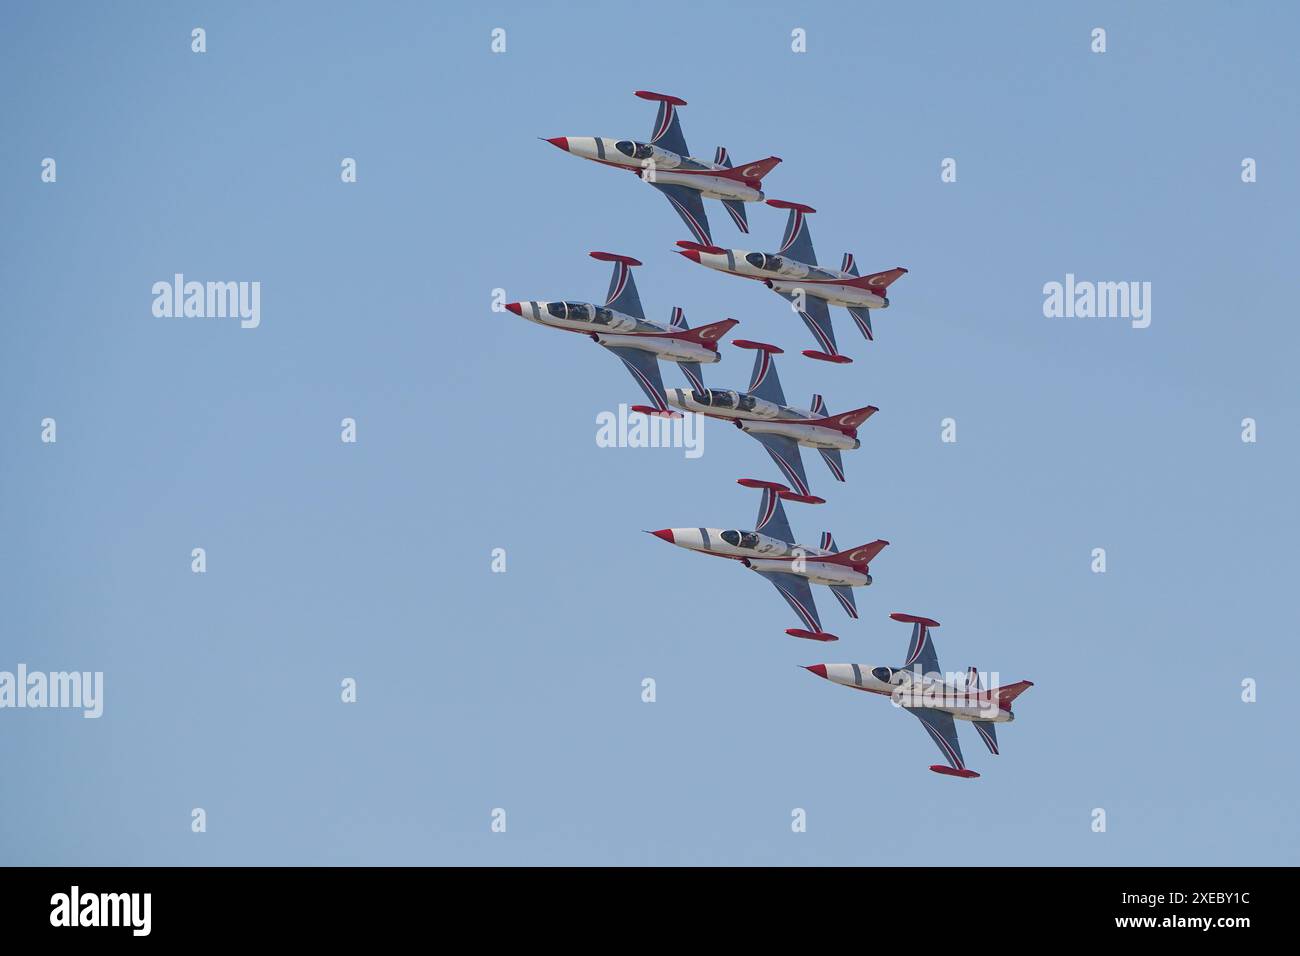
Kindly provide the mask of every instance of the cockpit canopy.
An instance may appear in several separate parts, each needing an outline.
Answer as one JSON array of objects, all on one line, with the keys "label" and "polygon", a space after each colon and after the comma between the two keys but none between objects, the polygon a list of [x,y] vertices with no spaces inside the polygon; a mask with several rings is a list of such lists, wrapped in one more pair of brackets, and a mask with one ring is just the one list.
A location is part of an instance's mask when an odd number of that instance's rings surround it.
[{"label": "cockpit canopy", "polygon": [[546,309],[549,314],[558,319],[573,321],[588,322],[599,325],[609,325],[613,322],[615,317],[613,312],[607,308],[594,306],[588,303],[572,302],[547,302]]},{"label": "cockpit canopy", "polygon": [[879,681],[888,684],[893,683],[894,672],[892,668],[882,666],[873,668],[871,672],[873,677]]},{"label": "cockpit canopy", "polygon": [[722,531],[721,536],[724,542],[734,547],[749,549],[753,549],[757,546],[759,539],[758,533],[753,532],[743,532],[735,530]]},{"label": "cockpit canopy", "polygon": [[756,252],[745,255],[746,261],[755,268],[766,271],[779,271],[784,264],[784,260],[779,256]]},{"label": "cockpit canopy", "polygon": [[695,403],[708,407],[722,409],[737,409],[743,411],[752,411],[756,406],[756,401],[753,396],[743,393],[738,393],[733,391],[708,389],[704,391],[692,390],[692,398]]},{"label": "cockpit canopy", "polygon": [[632,141],[619,141],[615,144],[617,150],[630,158],[642,160],[651,158],[655,152],[655,148],[651,145],[639,143]]}]

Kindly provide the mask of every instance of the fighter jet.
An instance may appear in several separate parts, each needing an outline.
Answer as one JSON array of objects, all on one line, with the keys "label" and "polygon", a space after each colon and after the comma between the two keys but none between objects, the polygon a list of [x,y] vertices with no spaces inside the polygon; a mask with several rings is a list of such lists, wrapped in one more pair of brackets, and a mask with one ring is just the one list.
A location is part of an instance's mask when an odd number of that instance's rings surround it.
[{"label": "fighter jet", "polygon": [[899,667],[852,664],[815,664],[804,668],[820,677],[851,688],[892,697],[897,704],[918,718],[944,757],[946,764],[930,765],[930,771],[965,778],[977,778],[980,774],[965,767],[954,720],[970,721],[992,754],[999,754],[995,725],[1013,721],[1012,702],[1033,684],[1029,680],[984,690],[980,689],[977,669],[970,667],[963,684],[945,682],[929,630],[940,625],[931,619],[903,613],[894,613],[889,616],[896,621],[912,623],[913,629],[906,661]]},{"label": "fighter jet", "polygon": [[846,306],[867,341],[874,338],[869,310],[889,307],[886,289],[908,271],[901,267],[860,277],[853,255],[846,252],[839,271],[818,266],[806,218],[816,211],[809,206],[777,200],[767,200],[768,205],[790,211],[782,246],[777,253],[752,252],[687,241],[678,241],[679,254],[694,262],[719,271],[760,281],[792,303],[819,344],[820,350],[805,350],[802,354],[810,358],[837,363],[849,363],[853,359],[838,353],[828,305]]},{"label": "fighter jet", "polygon": [[703,198],[720,199],[742,233],[749,233],[744,203],[763,201],[762,180],[781,160],[774,156],[734,168],[724,147],[717,147],[713,163],[691,157],[682,132],[677,107],[685,106],[687,102],[674,96],[646,91],[636,91],[635,96],[660,103],[649,143],[596,137],[554,137],[546,140],[566,152],[601,164],[631,171],[663,193],[699,242],[711,244],[710,230],[703,202]]},{"label": "fighter jet", "polygon": [[752,479],[739,479],[738,484],[763,491],[755,531],[723,530],[712,528],[670,528],[648,533],[677,546],[715,556],[737,560],[772,583],[806,627],[786,629],[787,635],[826,642],[838,640],[835,635],[822,630],[810,584],[828,585],[850,618],[858,617],[852,588],[871,585],[869,563],[890,543],[881,539],[840,553],[829,531],[822,534],[820,548],[796,544],[783,508],[782,499],[815,503],[822,500],[794,494],[784,485]]},{"label": "fighter jet", "polygon": [[841,451],[860,448],[857,429],[879,409],[871,405],[833,416],[829,413],[821,395],[814,394],[808,410],[787,405],[772,356],[784,352],[776,346],[747,340],[734,340],[733,346],[757,351],[748,392],[695,388],[673,388],[666,391],[668,402],[678,408],[716,418],[730,420],[740,429],[760,442],[800,496],[811,496],[799,446],[817,448],[836,480],[845,481]]},{"label": "fighter jet", "polygon": [[688,326],[682,308],[673,308],[669,324],[646,319],[630,269],[642,265],[637,259],[605,252],[589,252],[591,258],[614,263],[608,294],[604,306],[572,301],[527,301],[506,303],[507,310],[536,323],[586,335],[618,356],[624,363],[653,406],[633,405],[632,409],[646,414],[681,417],[668,406],[658,361],[676,362],[690,381],[703,387],[700,366],[720,361],[717,344],[738,321],[730,318],[691,330]]}]

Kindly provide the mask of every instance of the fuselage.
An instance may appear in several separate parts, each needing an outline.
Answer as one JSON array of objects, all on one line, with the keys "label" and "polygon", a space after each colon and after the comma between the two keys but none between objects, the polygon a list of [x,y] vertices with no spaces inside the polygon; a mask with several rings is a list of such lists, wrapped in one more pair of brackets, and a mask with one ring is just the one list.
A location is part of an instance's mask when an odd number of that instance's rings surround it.
[{"label": "fuselage", "polygon": [[888,297],[860,285],[860,277],[819,266],[806,264],[783,255],[735,249],[723,249],[711,252],[700,249],[689,249],[681,252],[683,256],[712,269],[762,282],[778,293],[794,295],[801,291],[806,295],[822,299],[830,304],[846,307],[879,309],[889,307]]},{"label": "fuselage", "polygon": [[679,330],[667,324],[628,315],[609,308],[588,303],[568,301],[522,301],[506,304],[508,310],[535,323],[576,333],[587,334],[600,344],[613,347],[629,347],[651,352],[664,361],[712,364],[721,360],[717,351],[703,344],[678,337]]},{"label": "fuselage", "polygon": [[848,450],[858,449],[861,443],[856,437],[856,429],[847,431],[812,423],[818,419],[811,411],[778,404],[744,392],[710,389],[703,391],[681,388],[666,389],[667,401],[678,408],[715,418],[731,420],[747,433],[783,435],[806,447]]},{"label": "fuselage", "polygon": [[746,177],[744,167],[738,173],[732,169],[687,156],[683,156],[660,147],[631,140],[618,140],[601,137],[555,137],[547,141],[574,155],[608,166],[630,170],[648,181],[668,185],[678,185],[698,191],[706,198],[752,202],[762,202],[765,197],[760,187],[761,176]]},{"label": "fuselage", "polygon": [[992,692],[966,688],[947,683],[935,675],[919,675],[908,669],[862,664],[841,663],[816,665],[809,669],[835,683],[854,689],[891,697],[902,707],[910,709],[923,707],[949,713],[956,719],[971,721],[1009,722],[1015,719],[1010,710],[1002,708]]},{"label": "fuselage", "polygon": [[673,528],[652,532],[658,537],[680,547],[719,557],[740,561],[753,571],[791,573],[807,579],[812,583],[833,586],[863,587],[872,584],[872,579],[865,566],[861,568],[833,562],[836,553],[812,547],[784,541],[757,532],[711,528]]}]

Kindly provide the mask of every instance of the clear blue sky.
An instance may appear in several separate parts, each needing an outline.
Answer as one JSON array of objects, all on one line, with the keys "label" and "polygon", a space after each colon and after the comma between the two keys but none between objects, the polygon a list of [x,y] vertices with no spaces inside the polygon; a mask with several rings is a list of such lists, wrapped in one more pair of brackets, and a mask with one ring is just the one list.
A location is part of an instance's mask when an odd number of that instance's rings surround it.
[{"label": "clear blue sky", "polygon": [[[617,863],[1295,864],[1299,859],[1291,686],[1297,667],[1296,421],[1297,13],[1291,4],[796,4],[694,5],[688,25],[645,5],[9,4],[2,11],[0,195],[4,320],[0,327],[0,668],[103,670],[106,704],[98,722],[64,711],[0,711],[0,861],[15,863]],[[638,256],[641,296],[652,318],[680,304],[693,324],[738,317],[738,335],[784,345],[781,376],[792,399],[822,391],[832,409],[877,404],[841,487],[810,453],[809,472],[828,504],[789,508],[804,541],[830,528],[842,544],[889,538],[853,623],[823,590],[818,601],[837,646],[787,639],[791,616],[774,590],[741,568],[668,548],[639,529],[698,524],[750,527],[757,500],[733,479],[774,474],[758,445],[726,425],[706,429],[706,453],[596,447],[596,414],[642,398],[618,363],[588,342],[488,310],[495,287],[512,299],[602,297],[609,274],[590,248]],[[630,177],[567,157],[535,137],[571,134],[646,138],[655,111],[633,89],[676,93],[693,153],[725,144],[737,161],[779,154],[768,194],[817,206],[812,235],[824,263],[851,249],[864,270],[906,265],[869,347],[836,310],[847,367],[805,361],[808,334],[766,289],[699,269],[669,251],[686,232],[663,199]],[[817,661],[900,662],[908,629],[886,617],[899,609],[937,618],[940,662],[1034,680],[993,758],[963,729],[973,782],[928,773],[939,754],[913,718],[796,669]],[[262,327],[152,316],[150,286],[179,272],[196,279],[261,281]],[[1152,282],[1152,324],[1043,318],[1043,283],[1079,278]],[[783,214],[751,206],[752,243],[711,203],[717,239],[764,249],[779,243]],[[744,385],[751,356],[726,347],[711,384]],[[358,444],[339,442],[341,418],[358,420]],[[342,678],[358,679],[359,702],[339,703]],[[357,159],[359,183],[340,183],[342,157]],[[490,573],[491,548],[507,548],[508,573]],[[1088,51],[1094,26],[1108,29],[1108,53]],[[58,420],[58,444],[40,443],[42,418]],[[207,54],[190,53],[192,27],[207,28]],[[208,573],[190,573],[191,548],[207,549]],[[808,53],[789,52],[792,28],[808,30]],[[1258,160],[1259,182],[1240,182],[1242,157]],[[489,52],[491,28],[507,29],[507,53]],[[207,810],[208,833],[190,833],[191,808]],[[508,832],[489,833],[492,808],[507,809]],[[957,419],[957,444],[939,442],[942,418]],[[1092,548],[1107,549],[1108,573],[1090,573]],[[39,182],[45,156],[57,159],[58,183]],[[944,157],[958,160],[958,182],[939,182]],[[1239,440],[1245,416],[1258,420],[1258,443]],[[1245,677],[1258,680],[1258,703],[1239,701]],[[808,811],[808,833],[790,832],[794,807]],[[642,678],[657,680],[658,702],[640,702]],[[1094,807],[1107,809],[1108,833],[1091,832]]]}]

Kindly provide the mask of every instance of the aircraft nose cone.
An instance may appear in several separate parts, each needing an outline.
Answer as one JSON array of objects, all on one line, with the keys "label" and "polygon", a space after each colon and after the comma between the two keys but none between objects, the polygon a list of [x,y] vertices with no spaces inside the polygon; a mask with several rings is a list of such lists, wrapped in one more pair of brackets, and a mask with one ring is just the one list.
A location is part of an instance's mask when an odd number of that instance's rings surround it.
[{"label": "aircraft nose cone", "polygon": [[675,250],[681,255],[696,263],[700,263],[700,253],[695,250]]},{"label": "aircraft nose cone", "polygon": [[553,138],[548,138],[546,141],[559,148],[565,151],[569,151],[568,137],[555,137]]},{"label": "aircraft nose cone", "polygon": [[517,302],[506,303],[505,308],[509,311],[517,315],[522,315],[521,303]]},{"label": "aircraft nose cone", "polygon": [[827,678],[827,670],[825,664],[818,664],[814,665],[805,665],[803,668],[822,678]]},{"label": "aircraft nose cone", "polygon": [[674,535],[671,529],[663,529],[649,532],[654,536],[669,543],[675,543]]}]

